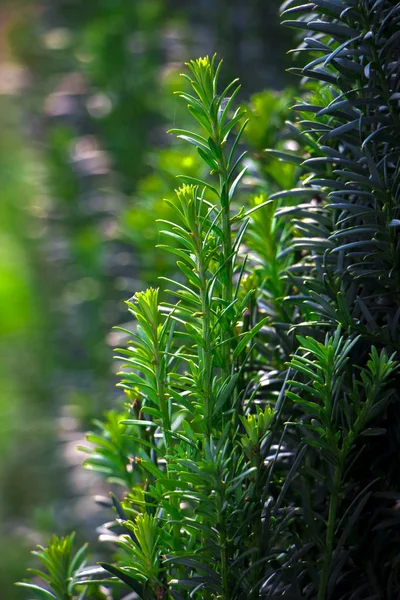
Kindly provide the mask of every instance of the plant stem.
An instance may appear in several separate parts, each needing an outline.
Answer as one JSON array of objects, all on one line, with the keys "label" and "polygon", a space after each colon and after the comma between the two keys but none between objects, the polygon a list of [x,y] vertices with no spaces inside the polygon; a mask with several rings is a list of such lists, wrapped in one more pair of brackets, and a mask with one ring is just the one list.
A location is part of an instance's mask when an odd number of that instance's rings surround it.
[{"label": "plant stem", "polygon": [[[164,433],[166,450],[166,455],[170,454],[172,445],[171,430],[171,422],[169,413],[168,402],[165,392],[165,365],[164,367],[165,358],[160,351],[159,345],[159,341],[156,330],[155,334],[154,355],[156,383],[157,394],[159,399],[162,417],[162,424]],[[167,476],[168,474],[168,460],[167,462]]]},{"label": "plant stem", "polygon": [[221,575],[222,593],[221,600],[230,600],[230,589],[228,576],[229,572],[228,563],[228,554],[226,542],[226,527],[225,518],[223,513],[225,501],[225,489],[224,484],[222,481],[221,484],[220,492],[219,519],[220,545],[220,563]]},{"label": "plant stem", "polygon": [[334,536],[339,497],[340,484],[342,479],[343,462],[339,456],[339,461],[335,469],[333,489],[330,499],[328,521],[326,536],[324,561],[323,568],[318,591],[318,600],[327,600],[327,590],[329,574],[331,566],[333,551]]},{"label": "plant stem", "polygon": [[211,319],[210,304],[207,291],[207,286],[206,269],[201,256],[201,238],[197,237],[197,247],[198,245],[197,266],[201,289],[200,290],[200,297],[203,317],[202,322],[202,337],[204,344],[204,348],[199,350],[202,356],[202,361],[204,372],[203,380],[204,404],[204,414],[207,437],[211,436],[212,430],[213,405],[212,388],[212,371],[213,365],[212,350],[211,327]]},{"label": "plant stem", "polygon": [[[233,287],[232,242],[232,236],[230,218],[229,181],[228,172],[228,168],[226,163],[226,159],[219,129],[219,124],[215,123],[212,128],[215,133],[215,142],[220,151],[219,163],[220,177],[220,200],[222,211],[222,252],[224,265],[223,274],[222,298],[227,306],[233,301]],[[223,338],[226,342],[223,346],[223,368],[222,370],[224,378],[229,377],[231,372],[230,357],[230,346],[227,340],[232,337],[231,322],[228,326],[223,328]]]},{"label": "plant stem", "polygon": [[227,554],[226,544],[224,539],[221,539],[220,559],[221,561],[221,574],[223,594],[223,600],[229,600],[230,596],[229,589],[228,575]]},{"label": "plant stem", "polygon": [[166,454],[170,454],[171,446],[172,448],[171,427],[171,422],[169,414],[167,399],[165,395],[164,381],[160,381],[158,385],[158,391],[162,413],[163,427],[164,432],[165,436]]},{"label": "plant stem", "polygon": [[[232,280],[233,274],[231,253],[232,255],[231,238],[231,230],[229,210],[229,204],[223,211],[222,220],[223,244],[223,259],[225,263],[225,279],[222,291],[222,296],[226,306],[227,306],[231,303],[233,298],[232,289]],[[223,377],[226,378],[230,376],[231,372],[231,359],[230,361],[231,348],[228,341],[232,336],[232,324],[230,320],[228,325],[224,327],[223,336],[225,339],[225,343],[223,346],[223,354],[224,358],[223,365]]]}]

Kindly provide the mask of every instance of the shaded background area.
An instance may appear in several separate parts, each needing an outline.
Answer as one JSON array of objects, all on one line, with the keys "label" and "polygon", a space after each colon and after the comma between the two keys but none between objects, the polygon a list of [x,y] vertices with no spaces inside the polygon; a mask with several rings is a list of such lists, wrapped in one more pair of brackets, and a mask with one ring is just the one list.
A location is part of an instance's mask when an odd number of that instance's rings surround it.
[{"label": "shaded background area", "polygon": [[287,32],[279,27],[279,2],[274,0],[199,0],[189,3],[184,0],[13,0],[0,6],[0,344],[0,597],[12,600],[25,597],[12,583],[24,576],[31,548],[51,534],[76,529],[81,537],[94,540],[102,515],[91,496],[102,491],[99,481],[80,468],[84,456],[76,450],[92,420],[120,401],[115,385],[112,351],[119,338],[111,328],[126,321],[124,301],[147,284],[157,285],[157,277],[168,271],[171,259],[153,249],[159,235],[155,219],[167,216],[168,208],[162,200],[176,185],[175,175],[179,172],[196,175],[202,166],[165,132],[174,123],[185,124],[186,110],[172,93],[182,85],[179,75],[184,60],[216,52],[225,60],[224,80],[239,76],[242,83],[242,101],[248,101],[252,94],[265,88],[280,90],[288,83],[285,54],[290,44]]}]

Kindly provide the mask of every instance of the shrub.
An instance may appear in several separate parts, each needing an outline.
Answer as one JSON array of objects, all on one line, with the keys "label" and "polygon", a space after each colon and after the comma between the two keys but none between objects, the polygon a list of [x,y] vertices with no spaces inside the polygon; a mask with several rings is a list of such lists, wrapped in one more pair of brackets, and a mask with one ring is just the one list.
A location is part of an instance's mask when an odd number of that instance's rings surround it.
[{"label": "shrub", "polygon": [[[238,149],[246,123],[242,109],[231,111],[239,87],[235,81],[219,95],[217,87],[221,64],[207,58],[189,62],[191,92],[180,93],[201,130],[173,132],[194,146],[210,170],[209,180],[186,177],[170,204],[175,220],[164,223],[162,250],[174,253],[181,276],[167,282],[171,289],[167,301],[160,304],[158,289],[137,293],[127,305],[137,324],[135,332],[125,332],[131,341],[117,354],[121,364],[121,383],[128,400],[123,416],[109,415],[98,436],[93,436],[87,466],[100,469],[126,491],[122,500],[111,497],[118,519],[106,526],[102,537],[119,548],[113,563],[67,573],[75,585],[66,598],[83,597],[93,587],[100,598],[116,587],[131,588],[127,598],[290,598],[347,599],[398,598],[400,588],[398,561],[398,435],[397,368],[399,307],[398,294],[398,197],[399,183],[397,38],[396,27],[400,6],[384,0],[316,0],[307,4],[285,2],[286,25],[307,30],[298,51],[311,53],[312,61],[297,72],[303,77],[302,95],[295,107],[300,119],[283,127],[275,148],[248,161]],[[263,115],[255,107],[248,116],[261,126]],[[38,598],[62,598],[36,587]],[[282,172],[293,187],[283,186]],[[60,547],[60,540],[53,540],[49,548]],[[240,193],[247,193],[241,203],[236,202]]]}]

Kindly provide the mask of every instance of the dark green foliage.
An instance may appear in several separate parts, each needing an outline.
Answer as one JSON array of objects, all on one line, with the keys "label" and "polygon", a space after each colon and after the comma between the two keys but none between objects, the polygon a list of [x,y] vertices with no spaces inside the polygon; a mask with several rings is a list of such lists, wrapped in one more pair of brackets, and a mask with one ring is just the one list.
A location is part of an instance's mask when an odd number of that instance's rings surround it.
[{"label": "dark green foliage", "polygon": [[[399,184],[399,100],[396,96],[398,85],[398,72],[395,68],[399,53],[396,16],[400,9],[389,2],[364,2],[358,3],[322,2],[315,4],[313,11],[319,18],[306,24],[301,20],[285,22],[317,32],[310,38],[306,37],[302,45],[310,54],[313,60],[301,70],[310,89],[303,102],[293,108],[300,113],[299,128],[307,154],[303,166],[311,174],[307,179],[307,187],[317,190],[320,197],[327,198],[324,214],[329,215],[330,225],[313,214],[313,220],[324,234],[319,237],[327,240],[309,241],[311,251],[320,257],[321,267],[326,271],[324,280],[312,290],[331,299],[333,311],[328,315],[323,305],[319,303],[318,314],[332,322],[339,322],[356,332],[368,334],[381,343],[398,347],[397,295],[399,266],[398,261],[397,219]],[[302,222],[302,237],[315,238],[312,222],[308,227]],[[322,87],[313,83],[328,78],[328,73],[335,85]],[[308,9],[301,11],[306,16],[310,14]],[[314,41],[318,35],[318,49]],[[318,33],[328,34],[323,38]],[[346,296],[347,304],[341,300]],[[286,14],[293,9],[288,7]]]},{"label": "dark green foliage", "polygon": [[[313,337],[299,338],[300,346],[290,364],[295,374],[288,393],[290,415],[301,413],[296,420],[301,440],[311,446],[297,481],[305,522],[298,530],[301,540],[312,539],[315,545],[309,556],[309,583],[302,588],[309,597],[328,598],[394,598],[399,594],[400,584],[395,559],[399,548],[394,526],[396,495],[399,484],[398,472],[390,466],[396,461],[398,436],[397,392],[386,388],[385,379],[396,365],[388,355],[398,350],[399,339],[398,320],[398,237],[396,227],[399,202],[399,135],[398,70],[396,66],[399,59],[398,24],[400,5],[389,2],[369,2],[321,1],[303,5],[293,1],[285,4],[285,24],[307,31],[299,49],[310,56],[310,62],[297,72],[303,76],[304,95],[294,109],[299,115],[294,133],[301,146],[303,163],[298,167],[305,188],[285,192],[285,198],[300,198],[305,203],[293,208],[278,210],[278,216],[291,216],[296,238],[291,243],[296,261],[287,272],[297,294],[286,298],[284,304],[299,306],[298,319],[292,324]],[[346,365],[342,364],[348,343],[351,347]],[[322,332],[335,332],[334,337],[323,340]],[[334,350],[339,338],[344,349]],[[335,367],[335,353],[342,367]]]}]

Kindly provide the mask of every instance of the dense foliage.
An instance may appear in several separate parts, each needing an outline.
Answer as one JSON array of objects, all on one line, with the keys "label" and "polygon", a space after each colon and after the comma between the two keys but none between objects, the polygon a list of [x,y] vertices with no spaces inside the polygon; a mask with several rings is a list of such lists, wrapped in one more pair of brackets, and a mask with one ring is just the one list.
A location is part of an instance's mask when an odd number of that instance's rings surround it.
[{"label": "dense foliage", "polygon": [[[123,413],[111,412],[89,439],[87,466],[102,473],[123,492],[110,497],[116,519],[102,528],[101,538],[115,549],[114,560],[93,568],[83,566],[85,549],[72,556],[72,538],[54,539],[37,553],[46,566],[50,591],[36,583],[24,583],[36,597],[56,600],[117,597],[121,592],[127,598],[216,598],[365,599],[398,598],[400,590],[398,517],[399,481],[397,459],[399,446],[398,375],[399,315],[398,281],[399,173],[399,36],[400,4],[382,0],[315,0],[304,5],[295,0],[284,3],[285,24],[306,32],[296,53],[309,56],[308,65],[294,70],[302,77],[302,93],[294,108],[299,117],[286,123],[286,104],[271,94],[255,95],[246,116],[241,108],[234,110],[238,87],[236,80],[221,92],[217,83],[222,63],[206,58],[188,63],[187,87],[181,94],[197,126],[172,132],[195,147],[211,174],[205,179],[186,175],[174,198],[168,201],[173,219],[164,221],[159,251],[175,254],[178,276],[166,278],[165,301],[160,302],[157,288],[136,293],[127,305],[136,325],[117,355],[121,365],[120,381],[128,399]],[[245,138],[253,149],[250,159],[241,149]],[[266,138],[274,147],[262,153]],[[264,127],[269,133],[265,138],[258,133]]]},{"label": "dense foliage", "polygon": [[224,77],[227,82],[232,72],[245,73],[243,97],[263,86],[281,87],[288,78],[282,66],[290,30],[284,37],[278,27],[278,2],[243,4],[239,1],[209,0],[202,3],[189,3],[178,0],[93,1],[67,0],[13,0],[0,6],[0,90],[2,134],[0,173],[2,184],[0,316],[0,422],[3,456],[0,472],[0,590],[8,600],[22,600],[25,591],[14,586],[14,581],[22,577],[30,558],[29,549],[38,542],[44,544],[52,531],[61,534],[77,528],[77,542],[96,540],[95,527],[103,518],[90,496],[103,490],[102,481],[80,471],[80,457],[73,447],[82,440],[92,418],[117,401],[112,348],[118,335],[110,332],[113,325],[127,322],[124,300],[145,285],[156,285],[158,276],[174,269],[173,255],[153,250],[158,238],[158,226],[152,215],[171,219],[170,207],[162,200],[176,184],[175,175],[180,172],[195,176],[200,174],[201,162],[165,131],[175,121],[184,127],[185,106],[176,102],[171,90],[176,88],[184,57],[217,50],[224,58]]}]

